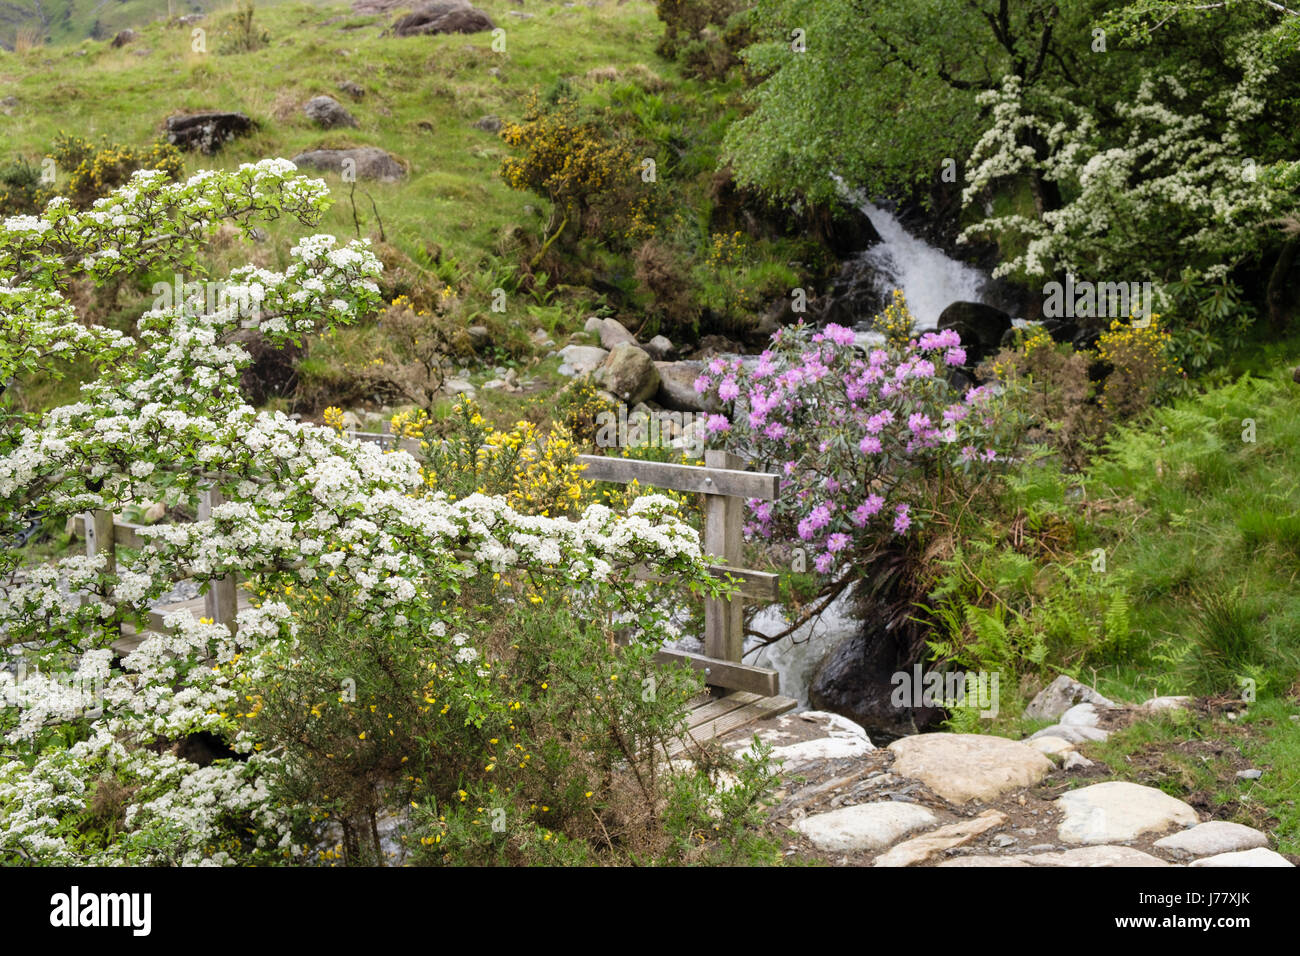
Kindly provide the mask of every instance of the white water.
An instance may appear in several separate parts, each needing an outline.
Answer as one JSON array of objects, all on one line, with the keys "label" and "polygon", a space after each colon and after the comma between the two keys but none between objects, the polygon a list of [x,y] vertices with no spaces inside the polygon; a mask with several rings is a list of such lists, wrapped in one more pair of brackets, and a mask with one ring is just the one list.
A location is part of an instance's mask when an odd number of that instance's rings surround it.
[{"label": "white water", "polygon": [[902,290],[919,329],[934,329],[944,308],[956,301],[985,302],[982,294],[989,277],[974,267],[950,258],[943,251],[908,233],[894,215],[868,202],[860,202],[859,207],[880,234],[882,241],[861,254],[860,259],[874,271],[876,288],[887,297],[897,288]]}]

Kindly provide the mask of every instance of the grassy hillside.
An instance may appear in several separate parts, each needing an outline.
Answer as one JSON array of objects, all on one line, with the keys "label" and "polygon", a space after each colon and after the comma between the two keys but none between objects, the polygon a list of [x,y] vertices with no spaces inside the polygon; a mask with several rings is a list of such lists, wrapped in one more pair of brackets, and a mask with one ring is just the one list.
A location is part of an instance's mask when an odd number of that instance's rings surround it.
[{"label": "grassy hillside", "polygon": [[[109,39],[125,28],[140,29],[156,21],[198,13],[211,14],[229,6],[228,0],[0,0],[0,46],[11,51],[19,42],[28,43],[67,44],[89,39]],[[285,0],[261,0],[259,6],[272,6]]]}]

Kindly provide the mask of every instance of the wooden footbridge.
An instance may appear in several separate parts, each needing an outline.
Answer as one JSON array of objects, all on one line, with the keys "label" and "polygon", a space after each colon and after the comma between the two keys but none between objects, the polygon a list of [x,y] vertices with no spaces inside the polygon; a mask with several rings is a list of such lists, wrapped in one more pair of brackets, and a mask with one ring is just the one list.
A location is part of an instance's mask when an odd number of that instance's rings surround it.
[{"label": "wooden footbridge", "polygon": [[[798,701],[779,695],[779,677],[775,671],[743,664],[743,606],[746,601],[772,602],[778,598],[777,575],[741,568],[744,499],[776,499],[779,476],[743,471],[743,460],[724,451],[706,451],[704,467],[589,455],[579,456],[586,479],[623,484],[631,483],[705,495],[703,550],[713,558],[712,572],[732,577],[739,591],[732,599],[706,599],[704,649],[700,654],[664,649],[656,657],[664,665],[686,664],[702,672],[709,690],[691,702],[686,733],[668,755],[674,756],[702,742],[793,709]],[[145,631],[165,631],[164,617],[177,610],[186,610],[234,629],[237,612],[248,605],[248,595],[232,575],[209,583],[206,592],[190,600],[152,610]],[[76,517],[75,530],[84,537],[88,555],[106,553],[110,569],[115,565],[115,548],[146,548],[149,539],[140,534],[142,527],[100,510]],[[122,654],[133,650],[145,636],[124,624],[122,638],[112,646]],[[390,434],[352,433],[353,438],[397,447],[407,443]],[[199,501],[199,518],[205,518],[221,500],[219,491],[207,490]],[[634,573],[641,580],[661,580],[652,568],[638,567]]]}]

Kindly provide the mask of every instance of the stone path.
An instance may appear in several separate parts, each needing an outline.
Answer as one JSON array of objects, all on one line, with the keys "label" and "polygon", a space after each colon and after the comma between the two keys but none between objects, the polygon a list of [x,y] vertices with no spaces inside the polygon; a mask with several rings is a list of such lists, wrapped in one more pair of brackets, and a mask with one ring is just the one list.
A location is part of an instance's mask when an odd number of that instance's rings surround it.
[{"label": "stone path", "polygon": [[816,711],[791,713],[720,739],[733,751],[747,748],[755,733],[774,748],[774,759],[783,760],[784,772],[771,818],[786,838],[786,855],[810,857],[835,865],[912,866],[1026,866],[1075,867],[1140,866],[1254,867],[1291,866],[1295,863],[1270,848],[1267,834],[1237,823],[1203,819],[1191,805],[1154,787],[1110,779],[1078,787],[1094,763],[1078,751],[1093,741],[1105,739],[1120,715],[1137,720],[1167,708],[1186,706],[1189,698],[1157,698],[1137,707],[1119,705],[1062,676],[1033,701],[1034,716],[1057,723],[1021,742],[989,735],[934,733],[904,737],[881,749],[874,746],[862,728],[840,715]]}]

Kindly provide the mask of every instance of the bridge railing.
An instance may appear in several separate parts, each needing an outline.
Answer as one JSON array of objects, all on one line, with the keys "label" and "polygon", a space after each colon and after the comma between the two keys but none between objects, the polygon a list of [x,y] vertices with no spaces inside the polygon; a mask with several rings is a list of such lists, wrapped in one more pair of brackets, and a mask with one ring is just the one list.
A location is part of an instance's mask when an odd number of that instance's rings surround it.
[{"label": "bridge railing", "polygon": [[[743,616],[744,601],[773,602],[778,598],[778,575],[743,568],[743,517],[745,499],[775,500],[778,494],[779,475],[744,471],[744,460],[726,451],[708,450],[704,466],[688,465],[589,455],[577,456],[585,479],[621,484],[632,483],[705,495],[703,549],[711,559],[710,569],[715,575],[731,577],[738,590],[731,598],[705,598],[704,648],[702,655],[667,649],[658,652],[663,663],[684,663],[704,672],[707,683],[713,686],[767,695],[777,695],[780,683],[775,671],[742,663],[744,637]],[[75,527],[85,538],[87,554],[107,553],[110,571],[115,565],[115,547],[142,548],[149,540],[138,532],[145,526],[124,521],[103,510],[78,515]],[[231,574],[211,582],[206,593],[204,616],[234,631],[238,606],[238,576]],[[419,443],[386,433],[351,432],[349,437],[401,450],[416,450]],[[198,516],[203,519],[224,499],[214,486],[201,493]],[[653,567],[638,566],[632,571],[639,580],[664,580]],[[162,612],[154,611],[149,614],[149,630],[164,630]]]}]

